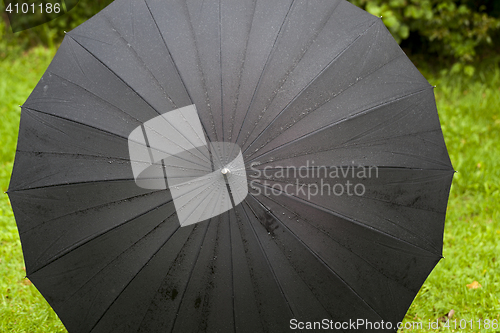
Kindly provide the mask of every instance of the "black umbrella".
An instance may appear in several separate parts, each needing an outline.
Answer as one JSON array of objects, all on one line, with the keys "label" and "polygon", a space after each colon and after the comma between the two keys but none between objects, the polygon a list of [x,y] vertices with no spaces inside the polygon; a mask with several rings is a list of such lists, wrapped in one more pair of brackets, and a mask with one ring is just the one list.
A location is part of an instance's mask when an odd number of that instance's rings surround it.
[{"label": "black umbrella", "polygon": [[441,258],[443,231],[448,195],[453,173],[436,110],[433,89],[405,55],[379,19],[344,1],[251,0],[159,1],[117,0],[96,16],[67,34],[54,60],[22,108],[19,141],[9,193],[20,234],[28,277],[52,306],[70,332],[276,332],[321,326],[342,330],[395,331],[425,279]]}]

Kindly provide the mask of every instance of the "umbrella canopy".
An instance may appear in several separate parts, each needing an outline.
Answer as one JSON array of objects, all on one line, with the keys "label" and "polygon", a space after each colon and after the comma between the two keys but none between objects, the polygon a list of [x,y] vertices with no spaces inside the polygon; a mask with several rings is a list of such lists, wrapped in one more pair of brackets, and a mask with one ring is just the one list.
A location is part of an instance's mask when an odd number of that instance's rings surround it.
[{"label": "umbrella canopy", "polygon": [[67,34],[48,69],[22,108],[19,139],[9,193],[20,234],[28,276],[71,332],[284,332],[316,321],[349,332],[346,322],[359,320],[358,331],[395,331],[426,277],[442,257],[442,238],[448,197],[453,171],[442,134],[432,87],[407,58],[379,19],[342,0],[307,1],[291,0],[217,0],[193,1],[117,0],[99,14]]}]

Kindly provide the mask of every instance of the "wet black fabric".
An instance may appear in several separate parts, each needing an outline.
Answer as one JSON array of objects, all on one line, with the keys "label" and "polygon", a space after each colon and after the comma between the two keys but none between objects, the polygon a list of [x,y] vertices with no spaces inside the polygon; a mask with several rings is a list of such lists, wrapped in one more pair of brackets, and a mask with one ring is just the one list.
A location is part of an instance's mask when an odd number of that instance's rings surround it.
[{"label": "wet black fabric", "polygon": [[[301,1],[297,0],[170,0],[117,0],[99,14],[67,34],[50,66],[22,108],[18,145],[9,192],[21,239],[28,276],[54,309],[70,332],[289,332],[291,318],[308,323],[325,319],[341,322],[362,319],[373,322],[392,322],[394,329],[372,330],[394,332],[396,323],[401,321],[423,282],[441,258],[444,223],[453,170],[442,135],[432,88],[398,46],[381,20],[342,0]],[[169,190],[143,190],[134,183],[127,143],[128,135],[137,127],[156,116],[195,103],[207,140],[231,142],[241,146],[248,176],[249,194],[238,207],[201,223],[180,228]],[[264,191],[291,185],[300,188],[362,182],[366,190],[362,195],[309,195],[301,191],[266,195]],[[342,181],[331,177],[278,177],[276,170],[307,166],[311,169],[348,170]],[[358,177],[348,171],[359,166],[376,167],[377,177]]]}]

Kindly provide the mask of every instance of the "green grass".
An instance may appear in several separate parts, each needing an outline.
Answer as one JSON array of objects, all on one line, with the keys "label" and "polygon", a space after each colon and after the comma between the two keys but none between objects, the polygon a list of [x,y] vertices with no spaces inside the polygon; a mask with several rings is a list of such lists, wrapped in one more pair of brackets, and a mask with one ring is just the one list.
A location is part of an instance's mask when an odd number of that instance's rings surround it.
[{"label": "green grass", "polygon": [[[500,203],[500,151],[497,146],[500,142],[500,69],[481,69],[473,79],[455,76],[451,78],[444,75],[427,75],[432,84],[437,85],[436,94],[443,130],[454,167],[457,171],[451,191],[444,240],[444,259],[439,263],[422,288],[407,314],[406,321],[422,321],[425,328],[429,321],[435,321],[453,309],[457,320],[500,319],[500,241],[500,215],[498,207]],[[15,151],[20,111],[18,105],[23,103],[49,63],[55,51],[37,48],[20,58],[6,60],[0,63],[0,185],[2,190],[0,201],[0,332],[65,332],[63,325],[33,285],[26,279],[21,247],[9,201],[3,192],[7,189]],[[467,285],[477,280],[482,286],[477,289],[468,289]],[[433,330],[404,330],[404,332],[437,332]],[[474,330],[467,329],[462,332],[479,332],[476,321]],[[453,332],[453,329],[439,328],[438,332]],[[482,329],[481,332],[494,332],[500,330]]]},{"label": "green grass", "polygon": [[38,332],[43,333],[66,332],[64,327],[50,307],[36,289],[25,276],[25,271],[20,242],[13,215],[7,195],[4,193],[7,189],[15,153],[20,113],[19,105],[23,104],[26,99],[54,55],[54,51],[41,48],[36,48],[21,58],[4,60],[0,64],[0,185],[1,189],[0,198],[0,332]]},{"label": "green grass", "polygon": [[[420,320],[425,323],[443,316],[452,309],[456,312],[452,319],[462,320],[497,319],[500,323],[500,241],[500,151],[498,147],[500,143],[500,70],[494,66],[490,68],[486,66],[475,78],[456,77],[450,78],[445,76],[430,78],[431,83],[437,86],[435,92],[444,135],[453,165],[456,171],[449,201],[444,239],[443,259],[429,277],[411,307],[406,317],[407,321]],[[474,330],[467,329],[463,332],[500,332],[500,328],[479,331],[476,322]],[[466,286],[477,280],[482,287],[477,289],[470,289]],[[442,327],[439,331],[451,332],[454,330]]]}]

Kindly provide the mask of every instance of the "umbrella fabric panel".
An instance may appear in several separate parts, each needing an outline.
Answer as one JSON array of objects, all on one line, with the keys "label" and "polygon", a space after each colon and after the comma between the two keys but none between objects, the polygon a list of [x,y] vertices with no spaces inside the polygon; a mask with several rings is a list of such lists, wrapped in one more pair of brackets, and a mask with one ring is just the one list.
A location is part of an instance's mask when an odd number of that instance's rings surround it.
[{"label": "umbrella fabric panel", "polygon": [[[155,273],[165,277],[163,261],[161,267],[157,265],[150,266],[156,260],[165,260],[172,261],[172,248],[178,242],[183,243],[182,236],[189,236],[189,228],[180,230],[177,221],[172,221],[164,214],[174,210],[166,206],[154,210],[115,229],[91,240],[45,268],[33,274],[33,280],[38,286],[54,308],[69,331],[80,332],[91,332],[99,322],[116,302],[117,298],[123,294],[123,289],[132,284],[135,290],[139,291],[155,281]],[[132,283],[139,278],[145,268],[150,281],[139,288]],[[72,275],[71,268],[82,274],[77,280],[68,280]],[[128,331],[137,331],[130,328],[132,315],[129,320],[124,321]],[[141,309],[138,302],[134,308],[140,316]],[[176,238],[172,238],[176,231],[180,231]],[[61,295],[57,298],[52,297],[53,293]],[[65,292],[61,293],[62,287],[66,287]],[[91,257],[95,259],[98,263],[91,261]],[[168,246],[164,246],[168,241]]]},{"label": "umbrella fabric panel", "polygon": [[[268,120],[273,118],[283,110],[301,94],[313,81],[355,42],[362,35],[375,24],[376,18],[342,0],[336,7],[332,1],[331,8],[325,11],[325,20],[315,20],[306,24],[324,23],[323,24],[305,29],[305,33],[313,32],[302,40],[296,40],[297,35],[302,36],[304,32],[289,33],[286,29],[281,32],[282,37],[277,41],[273,55],[269,61],[268,70],[262,73],[262,80],[259,84],[259,92],[252,101],[254,104],[245,107],[239,122],[237,122],[236,128],[245,128],[240,130],[241,136],[237,141],[242,144],[239,140],[250,143],[256,135],[260,133],[268,124]],[[302,25],[307,23],[298,21],[293,25]],[[253,135],[251,140],[247,139],[251,134]],[[290,24],[290,29],[296,28]],[[294,60],[287,63],[287,59]],[[288,45],[289,40],[292,44]]]},{"label": "umbrella fabric panel", "polygon": [[160,114],[145,101],[124,81],[107,67],[98,59],[70,38],[65,38],[62,43],[55,57],[23,107],[57,116],[113,133],[122,137],[126,138],[135,127]]},{"label": "umbrella fabric panel", "polygon": [[[401,50],[383,24],[382,20],[377,20],[340,54],[329,63],[298,95],[294,96],[290,103],[276,113],[272,111],[268,113],[261,123],[251,128],[252,133],[246,143],[240,145],[253,152],[265,145],[271,149],[275,147],[274,139],[287,132],[300,137],[339,117],[347,117],[355,113],[386,102],[394,98],[400,97],[430,87],[428,83]],[[352,67],[353,62],[358,65]]]},{"label": "umbrella fabric panel", "polygon": [[[310,205],[316,209],[328,211],[384,233],[432,253],[439,258],[442,253],[442,240],[447,201],[453,172],[395,168],[366,169],[353,167],[335,168],[313,167],[306,169],[254,169],[250,192],[258,199],[261,195],[267,195],[280,202],[290,196]],[[293,209],[294,215],[305,216],[301,212],[302,206]],[[297,178],[293,176],[299,173],[306,177]],[[357,188],[357,184],[362,184],[364,188]],[[402,219],[408,223],[399,223]]]},{"label": "umbrella fabric panel", "polygon": [[15,164],[9,190],[14,191],[72,183],[91,182],[128,179],[133,180],[133,176],[128,155],[128,151],[125,139],[110,133],[96,129],[90,126],[83,126],[73,121],[28,109],[23,109]]},{"label": "umbrella fabric panel", "polygon": [[347,117],[337,116],[337,113],[332,113],[333,121],[317,125],[318,129],[306,135],[293,137],[287,133],[277,138],[282,144],[273,149],[265,148],[263,153],[259,152],[252,157],[246,159],[247,163],[257,163],[271,167],[282,166],[300,166],[310,164],[314,161],[316,165],[331,166],[359,166],[396,167],[453,171],[440,127],[432,90],[428,89],[399,99],[390,101],[377,107],[369,109]]},{"label": "umbrella fabric panel", "polygon": [[90,20],[68,33],[69,37],[90,53],[124,81],[135,91],[152,107],[162,113],[191,104],[189,98],[179,75],[154,21],[150,18],[152,14],[144,1],[131,1],[123,2],[119,1],[113,3]]},{"label": "umbrella fabric panel", "polygon": [[[374,21],[374,17],[362,12],[358,12],[345,2],[331,1],[320,1],[313,4],[304,2],[294,1],[276,36],[273,36],[272,44],[263,44],[269,47],[269,52],[266,48],[263,56],[267,56],[265,61],[256,66],[248,66],[257,69],[255,73],[248,74],[251,83],[245,85],[239,100],[234,128],[237,143],[245,150],[253,138],[249,136],[258,131],[268,118],[283,109],[295,97],[289,93],[303,88],[309,84],[308,78],[312,79],[323,70],[323,63],[332,59],[344,48],[357,37],[359,32]],[[282,99],[284,94],[288,100]],[[316,19],[306,19],[314,16]],[[354,13],[358,14],[354,20]],[[246,83],[248,79],[244,77]]]},{"label": "umbrella fabric panel", "polygon": [[[125,224],[147,212],[155,209],[164,205],[174,207],[169,194],[165,191],[153,192],[130,186],[131,182],[116,181],[115,182],[88,184],[76,184],[58,187],[43,188],[20,192],[11,193],[12,201],[15,205],[14,212],[19,220],[20,225],[19,229],[28,276],[35,271],[68,253],[81,244],[85,244],[88,240],[105,233],[120,225]],[[44,206],[43,212],[37,207]],[[87,195],[92,192],[92,196]]]},{"label": "umbrella fabric panel", "polygon": [[[271,239],[281,247],[281,251],[287,255],[287,263],[276,267],[293,267],[295,273],[299,275],[308,288],[303,290],[289,289],[287,298],[303,298],[296,305],[295,317],[300,318],[311,318],[322,320],[310,314],[304,315],[300,313],[305,300],[304,294],[309,294],[321,303],[329,313],[328,317],[341,322],[353,318],[368,318],[372,321],[391,321],[395,325],[408,308],[421,284],[438,261],[440,257],[385,236],[361,226],[357,226],[351,221],[343,221],[339,223],[323,214],[323,221],[317,217],[322,213],[311,213],[311,219],[320,224],[326,236],[305,223],[303,219],[291,222],[293,212],[288,208],[278,210],[276,204],[259,197],[256,201],[266,202],[276,215],[267,221],[275,236]],[[355,239],[363,239],[363,242],[353,245]],[[290,275],[285,275],[282,280],[287,280]],[[291,304],[294,299],[288,299]]]},{"label": "umbrella fabric panel", "polygon": [[[197,331],[213,331],[218,330],[233,331],[235,324],[238,330],[247,331],[264,331],[265,327],[274,328],[286,312],[283,312],[284,300],[279,298],[279,291],[275,289],[272,277],[267,270],[257,269],[261,267],[255,266],[253,272],[259,275],[259,286],[264,289],[268,297],[264,297],[262,305],[264,309],[271,309],[264,305],[272,306],[274,310],[265,312],[259,311],[256,297],[261,296],[253,291],[250,267],[247,267],[245,256],[251,256],[243,247],[247,240],[242,237],[238,237],[239,232],[234,223],[234,210],[211,220],[207,225],[198,224],[195,228],[202,228],[207,231],[204,243],[191,251],[187,247],[185,251],[189,251],[190,256],[179,256],[182,265],[173,266],[171,275],[165,277],[153,299],[144,321],[144,327],[139,331],[147,332],[160,328],[166,331]],[[176,319],[176,311],[181,307],[189,315]],[[219,307],[214,306],[211,300],[219,300],[226,303]],[[261,262],[262,256],[252,256],[253,261]],[[233,293],[235,297],[234,304],[231,300]],[[270,325],[263,327],[261,321]],[[231,214],[231,220],[227,219],[227,214]],[[234,274],[232,280],[227,274]],[[228,269],[233,265],[233,270]],[[234,305],[234,315],[232,309]]]}]

